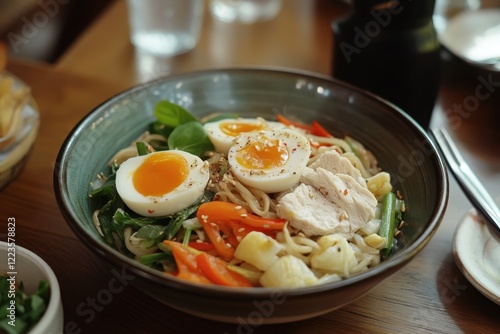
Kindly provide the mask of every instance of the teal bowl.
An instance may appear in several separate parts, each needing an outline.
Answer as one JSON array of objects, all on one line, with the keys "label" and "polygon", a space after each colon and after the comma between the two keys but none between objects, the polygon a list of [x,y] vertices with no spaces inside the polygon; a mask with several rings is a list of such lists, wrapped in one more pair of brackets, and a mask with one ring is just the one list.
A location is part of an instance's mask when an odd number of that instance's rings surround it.
[{"label": "teal bowl", "polygon": [[[130,281],[145,293],[176,309],[207,319],[235,323],[239,320],[258,316],[263,323],[282,323],[310,318],[330,312],[358,299],[409,262],[432,238],[444,214],[448,196],[448,180],[445,166],[425,131],[403,112],[393,105],[364,91],[330,78],[299,72],[290,72],[270,69],[242,68],[210,70],[167,77],[135,87],[113,97],[90,112],[69,134],[58,155],[54,175],[55,194],[62,214],[73,231],[92,251],[119,268],[123,268],[136,278]],[[154,120],[153,109],[157,102],[165,98],[184,107],[200,118],[214,112],[231,112],[250,117],[259,116],[272,120],[278,112],[307,122],[316,120],[333,133],[340,136],[347,134],[357,139],[375,154],[382,168],[391,173],[395,187],[404,194],[407,205],[406,221],[397,252],[385,261],[363,273],[344,280],[305,288],[287,289],[254,288],[244,289],[194,285],[163,274],[140,264],[106,245],[93,225],[91,204],[88,197],[89,183],[98,173],[106,170],[107,163],[116,151],[127,146],[147,129],[148,123]]]}]

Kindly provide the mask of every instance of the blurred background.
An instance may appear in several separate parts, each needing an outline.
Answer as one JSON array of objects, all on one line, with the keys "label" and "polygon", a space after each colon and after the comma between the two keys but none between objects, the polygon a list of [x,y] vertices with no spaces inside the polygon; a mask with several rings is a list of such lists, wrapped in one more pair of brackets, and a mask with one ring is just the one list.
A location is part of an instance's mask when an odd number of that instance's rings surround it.
[{"label": "blurred background", "polygon": [[[56,62],[58,58],[98,15],[115,0],[0,0],[0,39],[8,45],[13,45],[18,48],[15,57],[42,61],[51,63]],[[28,44],[25,38],[29,38],[33,37]]]},{"label": "blurred background", "polygon": [[[332,62],[332,55],[343,55],[333,52],[332,43],[345,41],[346,35],[331,33],[334,22],[341,22],[350,15],[355,4],[393,3],[398,1],[379,0],[284,0],[281,10],[275,19],[257,24],[240,24],[219,19],[203,19],[201,38],[194,51],[174,57],[161,57],[134,49],[129,39],[127,0],[0,0],[0,38],[10,49],[10,57],[36,61],[76,73],[113,80],[130,86],[170,74],[219,67],[244,66],[276,66],[326,74],[369,90],[397,104],[411,114],[411,107],[400,105],[397,99],[375,89],[382,87],[388,92],[409,92],[414,99],[402,98],[422,115],[424,109],[410,101],[425,101],[422,96],[426,90],[429,103],[425,119],[437,109],[446,117],[458,136],[477,150],[484,149],[496,160],[500,159],[500,133],[497,129],[500,123],[498,108],[500,104],[500,73],[498,59],[500,40],[500,0],[438,0],[418,1],[434,5],[433,20],[438,40],[431,34],[438,53],[439,70],[433,70],[428,61],[419,61],[428,72],[408,66],[408,57],[398,45],[389,53],[397,59],[406,61],[405,69],[412,69],[411,76],[401,81],[409,83],[432,77],[433,85],[424,84],[424,89],[406,89],[398,81],[390,79],[386,84],[380,84],[379,77],[386,77],[394,63],[386,56],[387,48],[382,47],[374,52],[375,39],[363,54],[365,58],[350,66],[353,76],[342,76],[332,68],[349,69],[345,64]],[[426,53],[428,43],[419,34],[425,30],[412,29],[420,48],[404,48],[413,51]],[[489,55],[481,62],[470,62],[462,56],[470,50]],[[398,31],[384,30],[397,43]],[[371,78],[374,83],[371,87],[365,83]],[[405,34],[399,41],[410,41]],[[484,15],[493,16],[493,20],[486,20]],[[373,53],[382,61],[374,61]],[[393,73],[405,75],[402,70]],[[443,43],[444,35],[449,43]],[[478,88],[483,95],[477,96]],[[375,67],[383,72],[374,72]]]}]

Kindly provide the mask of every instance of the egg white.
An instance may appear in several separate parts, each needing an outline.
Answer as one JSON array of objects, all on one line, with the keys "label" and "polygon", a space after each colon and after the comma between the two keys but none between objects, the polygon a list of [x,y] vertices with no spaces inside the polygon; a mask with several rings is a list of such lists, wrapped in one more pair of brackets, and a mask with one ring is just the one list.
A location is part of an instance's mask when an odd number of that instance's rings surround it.
[{"label": "egg white", "polygon": [[257,124],[262,125],[262,130],[272,129],[279,128],[284,128],[285,126],[279,122],[267,121],[262,118],[239,118],[235,119],[224,119],[217,121],[205,123],[204,126],[206,132],[210,140],[214,146],[216,152],[223,153],[227,155],[230,148],[233,144],[234,139],[238,136],[234,136],[224,133],[221,129],[221,125],[228,122],[232,123],[249,124]]},{"label": "egg white", "polygon": [[[246,185],[263,191],[267,193],[275,193],[290,189],[299,181],[301,174],[308,162],[311,152],[310,144],[307,138],[303,135],[295,131],[284,128],[282,129],[273,129],[265,131],[243,133],[235,139],[234,145],[230,147],[228,154],[228,161],[231,167],[233,173],[240,182]],[[278,139],[283,146],[288,150],[288,160],[281,166],[274,167],[267,169],[254,169],[243,166],[237,161],[238,152],[244,149],[248,145],[252,143],[263,143],[268,139]]]},{"label": "egg white", "polygon": [[[145,196],[137,191],[133,183],[133,174],[149,155],[139,156],[130,158],[121,164],[116,174],[116,188],[119,195],[125,204],[133,211],[140,215],[148,217],[157,217],[169,215],[179,211],[193,204],[203,193],[209,179],[209,168],[200,158],[192,154],[178,150],[172,150],[150,153],[153,154],[161,154],[167,152],[177,154],[185,158],[189,167],[189,173],[186,179],[177,187],[171,191],[160,196]],[[164,175],[167,179],[170,176]]]}]

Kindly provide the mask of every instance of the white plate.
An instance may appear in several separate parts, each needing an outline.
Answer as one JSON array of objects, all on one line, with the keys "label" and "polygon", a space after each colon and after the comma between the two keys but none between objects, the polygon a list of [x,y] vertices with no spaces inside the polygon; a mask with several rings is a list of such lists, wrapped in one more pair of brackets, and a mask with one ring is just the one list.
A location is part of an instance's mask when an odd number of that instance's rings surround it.
[{"label": "white plate", "polygon": [[449,20],[446,28],[440,37],[442,44],[456,55],[472,62],[487,64],[496,64],[495,68],[500,70],[500,43],[498,43],[500,36],[500,8],[486,8],[475,10],[466,10],[458,14]]},{"label": "white plate", "polygon": [[457,227],[454,235],[453,246],[453,252],[457,265],[470,283],[485,296],[500,306],[500,236],[490,225],[482,221],[475,209],[471,209],[464,217]]}]

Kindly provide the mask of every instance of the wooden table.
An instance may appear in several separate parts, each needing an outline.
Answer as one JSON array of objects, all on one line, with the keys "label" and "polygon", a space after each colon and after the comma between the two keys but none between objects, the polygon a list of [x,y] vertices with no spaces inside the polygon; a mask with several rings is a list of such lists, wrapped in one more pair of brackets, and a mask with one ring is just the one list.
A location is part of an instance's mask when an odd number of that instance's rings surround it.
[{"label": "wooden table", "polygon": [[[72,233],[59,212],[53,192],[52,175],[57,152],[70,129],[90,110],[108,97],[141,80],[135,76],[137,59],[124,31],[125,13],[122,1],[118,1],[95,24],[55,67],[46,65],[12,60],[7,68],[30,85],[41,110],[41,127],[34,149],[22,174],[0,193],[0,238],[5,241],[7,217],[15,217],[17,224],[17,243],[37,253],[49,263],[54,270],[60,283],[65,316],[66,333],[238,333],[237,326],[195,318],[163,305],[129,285],[104,305],[96,303],[96,299],[114,277],[113,268],[90,250]],[[436,234],[424,250],[403,269],[359,300],[339,310],[320,317],[295,323],[252,328],[252,333],[458,333],[497,333],[500,324],[499,307],[478,292],[464,277],[455,264],[452,253],[452,237],[457,223],[471,206],[452,177],[449,205],[445,216]],[[295,38],[310,44],[307,50],[298,49],[294,40],[281,41],[288,49],[282,50],[279,45],[269,45],[262,54],[251,56],[245,53],[249,50],[227,45],[228,55],[223,65],[279,65],[309,70],[325,74],[329,71],[329,42],[315,35],[320,29],[327,28],[327,17],[336,15],[345,9],[344,5],[331,1],[308,2],[311,9],[301,0],[291,0],[280,15],[288,15],[290,30],[295,26],[293,15],[306,18],[305,30]],[[233,38],[229,32],[220,38],[212,31],[222,23],[208,21],[200,44],[194,51],[170,62],[179,62],[174,71],[184,71],[219,66],[218,55],[209,53],[216,37],[222,44]],[[500,196],[500,166],[496,161],[482,159],[460,141],[466,158],[491,193]],[[433,122],[434,126],[444,124],[443,112],[437,107]],[[250,31],[250,27],[236,27],[247,31],[247,38],[254,39],[262,27],[255,26],[256,32]],[[98,36],[106,31],[110,37],[110,43],[102,45]],[[259,34],[264,44],[268,37],[281,33],[273,32],[267,35]],[[299,8],[307,7],[308,11],[300,12]],[[329,33],[321,32],[326,40]],[[279,58],[288,53],[289,58]],[[314,6],[326,6],[319,9]]]}]

